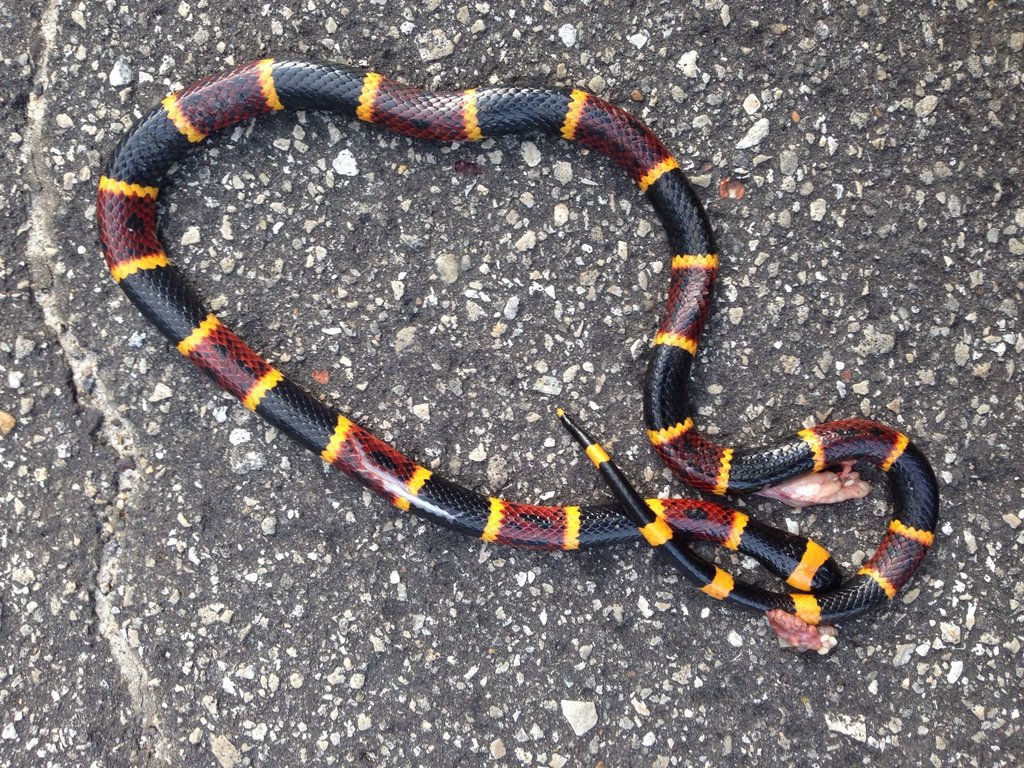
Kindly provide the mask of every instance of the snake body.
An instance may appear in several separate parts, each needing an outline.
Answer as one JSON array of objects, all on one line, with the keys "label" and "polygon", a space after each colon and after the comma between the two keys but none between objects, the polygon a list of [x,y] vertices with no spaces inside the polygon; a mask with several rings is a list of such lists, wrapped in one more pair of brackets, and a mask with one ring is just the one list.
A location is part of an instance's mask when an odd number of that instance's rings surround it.
[{"label": "snake body", "polygon": [[[708,595],[760,611],[781,610],[810,625],[852,617],[892,598],[909,580],[932,543],[938,512],[936,480],[925,457],[904,434],[872,421],[847,420],[818,425],[772,447],[744,450],[716,445],[696,431],[686,396],[690,369],[708,312],[719,263],[712,230],[701,204],[670,152],[644,124],[627,112],[584,91],[505,87],[434,93],[405,85],[378,74],[331,63],[288,58],[254,61],[201,80],[164,99],[125,134],[114,151],[99,184],[97,211],[101,244],[110,273],[129,298],[178,350],[250,409],[333,466],[399,507],[459,532],[492,542],[548,549],[572,549],[644,538],[656,548],[669,544],[681,569]],[[405,136],[448,142],[526,133],[557,135],[607,156],[631,178],[654,207],[665,228],[672,258],[668,299],[654,343],[644,397],[647,434],[661,459],[692,487],[716,494],[755,492],[796,476],[853,460],[874,464],[889,478],[894,510],[881,544],[857,574],[840,583],[840,570],[826,551],[814,542],[759,523],[740,512],[693,499],[648,499],[649,524],[637,528],[619,504],[536,506],[482,495],[432,472],[289,380],[209,311],[170,261],[157,235],[157,197],[168,168],[208,135],[264,113],[286,109],[325,110],[360,119]],[[754,556],[793,587],[793,591],[773,592],[741,582],[689,549],[688,539],[709,541]]]}]

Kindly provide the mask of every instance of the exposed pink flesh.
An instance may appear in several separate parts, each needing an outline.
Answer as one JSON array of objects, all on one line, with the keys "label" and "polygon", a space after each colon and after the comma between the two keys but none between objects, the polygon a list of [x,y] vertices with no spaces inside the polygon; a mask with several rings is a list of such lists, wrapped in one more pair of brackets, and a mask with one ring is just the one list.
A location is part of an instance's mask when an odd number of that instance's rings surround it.
[{"label": "exposed pink flesh", "polygon": [[758,494],[767,497],[777,499],[790,506],[800,508],[817,504],[829,504],[864,497],[870,492],[871,485],[860,478],[859,473],[852,470],[853,461],[842,462],[841,472],[826,471],[806,474],[762,490]]},{"label": "exposed pink flesh", "polygon": [[808,624],[799,618],[780,609],[774,609],[765,614],[766,621],[779,638],[783,644],[799,652],[811,650],[823,655],[828,653],[837,643],[835,629],[829,626],[816,626]]}]

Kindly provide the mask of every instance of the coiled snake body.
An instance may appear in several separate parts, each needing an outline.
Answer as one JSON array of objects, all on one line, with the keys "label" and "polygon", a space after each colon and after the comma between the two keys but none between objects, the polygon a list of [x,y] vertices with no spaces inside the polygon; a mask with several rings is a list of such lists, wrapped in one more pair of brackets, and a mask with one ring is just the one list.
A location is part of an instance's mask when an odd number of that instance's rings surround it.
[{"label": "coiled snake body", "polygon": [[[266,59],[242,65],[197,82],[163,100],[122,137],[99,184],[97,213],[102,246],[110,273],[134,304],[184,355],[257,414],[337,468],[403,509],[485,541],[550,549],[571,549],[640,538],[670,553],[674,562],[709,596],[768,613],[776,630],[791,642],[818,647],[814,639],[793,639],[792,631],[852,617],[892,598],[908,581],[932,543],[938,508],[936,481],[927,461],[907,437],[885,426],[864,420],[837,421],[806,429],[779,445],[752,450],[717,446],[695,430],[686,395],[690,369],[709,307],[719,262],[712,231],[702,207],[672,155],[646,126],[628,113],[585,92],[526,88],[486,88],[435,94],[341,65],[295,59]],[[304,391],[243,342],[205,307],[170,261],[157,236],[157,194],[168,168],[207,135],[258,115],[282,109],[319,109],[352,116],[404,135],[439,141],[471,141],[510,134],[539,133],[561,136],[607,156],[637,184],[664,224],[672,257],[668,300],[654,341],[645,393],[645,418],[649,437],[661,459],[692,487],[716,494],[757,492],[827,468],[863,460],[885,472],[892,490],[894,512],[879,547],[857,574],[840,584],[839,570],[826,551],[813,542],[758,523],[742,513],[695,499],[649,499],[629,516],[623,502],[601,505],[539,506],[487,497],[435,474]],[[773,592],[743,583],[691,551],[686,538],[704,539],[754,556],[789,583],[793,592]],[[597,465],[603,451],[579,435]]]}]

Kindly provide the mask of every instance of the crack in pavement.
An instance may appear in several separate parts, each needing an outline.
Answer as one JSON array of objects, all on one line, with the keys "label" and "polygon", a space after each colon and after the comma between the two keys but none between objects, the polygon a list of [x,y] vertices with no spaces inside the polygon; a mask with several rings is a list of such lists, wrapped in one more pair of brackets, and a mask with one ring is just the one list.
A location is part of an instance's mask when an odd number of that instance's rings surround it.
[{"label": "crack in pavement", "polygon": [[[35,43],[36,59],[33,76],[33,89],[28,101],[26,126],[27,172],[32,182],[26,255],[31,277],[33,299],[41,310],[45,324],[53,334],[71,372],[75,398],[80,407],[98,412],[102,418],[96,439],[113,450],[119,457],[135,459],[135,429],[118,414],[116,401],[111,395],[102,377],[96,374],[96,355],[81,343],[66,321],[55,286],[51,266],[58,251],[54,243],[54,211],[58,208],[57,187],[51,180],[47,163],[46,120],[50,53],[55,49],[59,0],[50,0],[40,20]],[[107,641],[112,659],[120,674],[140,723],[143,741],[139,750],[149,754],[150,765],[170,765],[171,743],[161,729],[158,704],[149,683],[149,676],[141,657],[132,646],[117,622],[117,607],[110,597],[117,578],[125,509],[130,509],[139,497],[143,485],[140,472],[118,471],[116,477],[117,499],[99,512],[100,554],[91,593],[94,601],[99,634]]]}]

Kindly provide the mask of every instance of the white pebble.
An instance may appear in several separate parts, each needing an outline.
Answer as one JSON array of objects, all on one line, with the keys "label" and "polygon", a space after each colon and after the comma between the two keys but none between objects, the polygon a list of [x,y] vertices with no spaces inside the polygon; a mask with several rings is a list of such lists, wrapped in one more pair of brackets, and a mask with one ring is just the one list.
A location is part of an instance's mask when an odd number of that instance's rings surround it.
[{"label": "white pebble", "polygon": [[559,395],[562,391],[562,384],[554,377],[549,375],[545,375],[538,378],[533,384],[533,390],[544,394],[553,395]]},{"label": "white pebble", "polygon": [[149,398],[149,402],[159,402],[172,397],[172,390],[164,383],[161,382],[156,384]]},{"label": "white pebble", "polygon": [[536,144],[530,140],[522,143],[521,151],[524,162],[530,167],[536,167],[541,161],[541,154]]},{"label": "white pebble", "polygon": [[696,65],[698,54],[696,50],[690,50],[682,55],[677,63],[677,68],[680,69],[684,76],[691,79],[695,79],[698,75],[699,71]]},{"label": "white pebble", "polygon": [[522,252],[533,249],[536,244],[536,234],[531,230],[527,230],[516,242],[514,246],[517,251]]},{"label": "white pebble", "polygon": [[356,160],[352,152],[347,149],[343,149],[338,154],[332,163],[333,170],[339,175],[352,177],[357,176],[359,172]]},{"label": "white pebble", "polygon": [[863,742],[867,742],[867,730],[865,720],[863,716],[852,716],[841,714],[825,715],[826,726],[831,731],[845,735],[857,741]]},{"label": "white pebble", "polygon": [[574,25],[569,23],[565,23],[558,30],[558,36],[566,47],[571,47],[576,43],[577,37],[577,31]]},{"label": "white pebble", "polygon": [[761,118],[749,129],[747,133],[736,145],[736,149],[744,149],[753,147],[759,144],[762,140],[768,136],[770,126],[767,118]]},{"label": "white pebble", "polygon": [[553,220],[556,226],[563,226],[569,220],[569,208],[563,203],[557,203],[554,208]]},{"label": "white pebble", "polygon": [[649,41],[649,34],[643,31],[642,31],[628,37],[627,40],[638,49],[642,49]]},{"label": "white pebble", "polygon": [[241,445],[250,442],[252,436],[249,430],[241,428],[237,428],[232,430],[229,436],[229,442],[233,445]]},{"label": "white pebble", "polygon": [[442,281],[447,284],[452,284],[458,280],[461,263],[459,257],[452,253],[447,252],[439,255],[436,259],[434,265],[437,272]]},{"label": "white pebble", "polygon": [[938,97],[933,94],[928,94],[915,104],[915,114],[920,118],[924,118],[930,115],[936,108],[938,104]]},{"label": "white pebble", "polygon": [[506,302],[503,311],[503,316],[509,320],[514,320],[517,316],[520,304],[520,300],[518,296],[511,296]]},{"label": "white pebble", "polygon": [[197,244],[201,238],[199,230],[196,226],[189,226],[182,235],[181,240],[181,245],[190,245]]},{"label": "white pebble", "polygon": [[596,726],[598,721],[596,707],[593,702],[561,700],[561,711],[577,736],[583,735]]},{"label": "white pebble", "polygon": [[946,642],[956,644],[960,643],[961,639],[961,631],[959,627],[953,624],[946,622],[940,622],[940,632],[942,639]]},{"label": "white pebble", "polygon": [[133,73],[127,61],[124,57],[119,57],[108,75],[110,84],[115,87],[121,87],[130,84],[133,79]]}]

